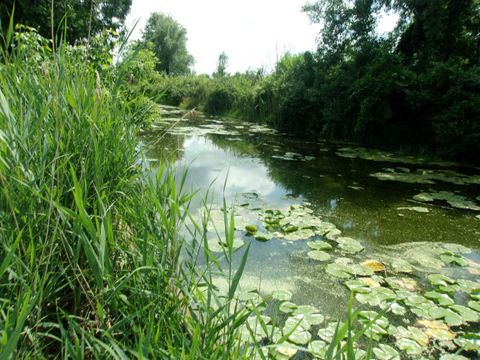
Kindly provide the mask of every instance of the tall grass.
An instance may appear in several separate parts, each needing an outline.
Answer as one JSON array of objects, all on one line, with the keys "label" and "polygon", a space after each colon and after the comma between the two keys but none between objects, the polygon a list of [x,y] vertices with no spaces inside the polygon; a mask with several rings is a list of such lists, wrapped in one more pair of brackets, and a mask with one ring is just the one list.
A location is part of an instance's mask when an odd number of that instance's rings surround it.
[{"label": "tall grass", "polygon": [[[195,223],[189,227],[197,241],[187,243],[179,230],[189,219],[188,207],[192,196],[183,192],[182,183],[165,166],[155,175],[143,174],[140,168],[134,114],[128,112],[129,104],[122,95],[122,69],[98,72],[76,49],[60,45],[53,54],[42,39],[32,33],[17,34],[14,48],[8,53],[2,51],[0,84],[0,359],[19,358],[179,358],[190,359],[213,358],[239,358],[247,355],[247,349],[235,337],[236,330],[249,312],[231,310],[232,296],[219,300],[207,270],[199,274],[195,263],[207,226]],[[12,49],[13,31],[12,26],[4,39],[4,49]],[[229,294],[234,293],[240,274],[231,281]],[[234,251],[229,247],[230,260]]]}]

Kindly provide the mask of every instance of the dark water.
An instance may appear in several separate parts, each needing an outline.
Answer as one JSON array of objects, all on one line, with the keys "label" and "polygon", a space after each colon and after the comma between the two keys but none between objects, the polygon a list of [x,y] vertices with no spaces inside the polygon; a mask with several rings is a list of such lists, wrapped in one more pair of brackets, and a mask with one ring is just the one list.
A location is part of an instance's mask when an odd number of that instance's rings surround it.
[{"label": "dark water", "polygon": [[[360,240],[366,249],[357,259],[411,258],[415,254],[429,248],[429,244],[443,242],[462,244],[475,250],[469,257],[477,260],[480,248],[480,220],[475,218],[476,212],[454,209],[442,204],[429,205],[414,203],[411,197],[423,191],[440,190],[455,191],[472,199],[480,195],[480,187],[476,185],[455,185],[443,182],[428,185],[379,180],[369,175],[388,167],[402,166],[414,170],[425,165],[396,164],[339,157],[335,153],[336,147],[322,142],[312,142],[294,139],[284,134],[271,133],[247,123],[233,122],[219,122],[214,120],[176,121],[166,117],[167,125],[162,125],[145,135],[145,142],[149,145],[147,156],[155,168],[156,159],[167,157],[175,161],[179,174],[188,168],[187,189],[200,191],[192,208],[193,213],[197,212],[208,189],[210,201],[220,204],[224,195],[228,203],[247,201],[251,193],[259,195],[257,201],[261,208],[279,208],[293,204],[310,203],[316,214],[333,223],[347,236]],[[290,242],[274,239],[268,242],[253,241],[243,283],[260,289],[266,293],[280,288],[294,292],[294,303],[318,305],[328,314],[335,316],[344,312],[348,296],[345,287],[336,279],[330,278],[322,269],[322,265],[307,258],[305,241]],[[287,152],[300,153],[305,161],[289,161],[271,156],[282,156]],[[425,214],[397,209],[411,206],[426,206],[431,211]],[[246,242],[252,240],[240,232]],[[170,129],[172,133],[166,133],[164,129]]]}]

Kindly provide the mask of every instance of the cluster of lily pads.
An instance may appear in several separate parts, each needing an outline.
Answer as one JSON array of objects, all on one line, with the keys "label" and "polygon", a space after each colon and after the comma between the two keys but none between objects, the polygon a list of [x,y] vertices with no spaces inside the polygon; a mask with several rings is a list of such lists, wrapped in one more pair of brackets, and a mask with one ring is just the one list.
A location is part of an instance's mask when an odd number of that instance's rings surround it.
[{"label": "cluster of lily pads", "polygon": [[457,164],[450,162],[434,162],[420,157],[414,156],[405,156],[375,149],[368,149],[360,147],[344,147],[337,149],[336,154],[341,157],[354,159],[356,158],[366,160],[382,162],[402,163],[405,164],[418,165],[427,164],[439,166],[454,166]]},{"label": "cluster of lily pads", "polygon": [[396,168],[385,168],[380,172],[373,173],[370,175],[380,180],[387,181],[395,181],[407,183],[430,184],[434,184],[439,181],[459,185],[480,185],[480,175],[467,175],[451,170],[441,169],[443,170],[421,169],[417,169],[413,171],[405,167],[398,167]]},{"label": "cluster of lily pads", "polygon": [[464,196],[447,191],[433,191],[429,192],[423,192],[418,194],[413,197],[414,200],[421,202],[428,203],[432,203],[435,201],[445,202],[451,206],[451,207],[465,210],[480,211],[480,205],[477,205],[475,202],[468,199]]},{"label": "cluster of lily pads", "polygon": [[307,155],[305,156],[301,154],[293,152],[287,152],[283,155],[272,155],[272,158],[277,159],[289,161],[304,161],[302,162],[315,160],[315,158],[316,157]]},{"label": "cluster of lily pads", "polygon": [[[415,258],[410,262],[400,258],[384,261],[365,258],[361,241],[346,236],[333,224],[315,215],[313,210],[304,205],[292,205],[282,209],[255,209],[262,224],[243,226],[245,235],[253,237],[260,241],[275,239],[286,241],[297,241],[306,240],[306,258],[320,265],[325,273],[339,280],[353,293],[359,305],[368,308],[359,313],[359,323],[367,326],[364,336],[375,342],[373,353],[377,359],[400,359],[401,355],[416,358],[438,355],[442,359],[463,359],[475,353],[480,354],[480,337],[473,329],[478,329],[480,318],[480,282],[467,279],[456,279],[442,274],[442,270],[452,268],[464,268],[472,274],[480,274],[480,264],[465,256],[471,251],[463,246],[451,244],[432,245],[431,257]],[[322,358],[338,323],[334,321],[327,322],[318,309],[309,305],[298,305],[291,302],[291,293],[279,291],[272,294],[272,298],[278,303],[278,312],[284,315],[276,318],[263,313],[262,320],[251,318],[242,333],[246,340],[253,335],[256,342],[279,345],[265,348],[269,355],[277,359],[289,359],[301,350],[316,358]],[[358,359],[362,358],[364,352],[358,349]],[[453,354],[458,351],[464,354]]]}]

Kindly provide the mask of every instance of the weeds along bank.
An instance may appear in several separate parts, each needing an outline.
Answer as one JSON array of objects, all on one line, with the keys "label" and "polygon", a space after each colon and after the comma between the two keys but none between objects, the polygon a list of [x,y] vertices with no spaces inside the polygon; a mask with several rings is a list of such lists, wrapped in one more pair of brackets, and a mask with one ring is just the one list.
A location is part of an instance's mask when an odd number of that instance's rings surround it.
[{"label": "weeds along bank", "polygon": [[[125,96],[125,78],[129,62],[117,68],[110,65],[107,53],[84,47],[60,46],[51,52],[47,41],[31,31],[14,34],[11,29],[4,39],[8,54],[2,52],[0,82],[0,359],[19,358],[224,358],[245,356],[234,334],[246,312],[230,312],[229,299],[217,303],[214,313],[212,304],[215,300],[207,273],[196,273],[194,260],[198,253],[198,241],[187,245],[176,230],[188,219],[188,206],[191,196],[183,192],[167,168],[153,176],[141,174],[136,153],[138,120],[142,107]],[[203,233],[200,224],[189,227],[200,241]]]}]

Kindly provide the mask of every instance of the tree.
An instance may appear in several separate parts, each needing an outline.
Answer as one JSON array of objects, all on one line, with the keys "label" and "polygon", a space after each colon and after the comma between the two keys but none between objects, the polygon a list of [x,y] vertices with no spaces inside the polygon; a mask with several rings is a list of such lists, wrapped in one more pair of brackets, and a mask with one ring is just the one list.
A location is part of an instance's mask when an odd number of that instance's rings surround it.
[{"label": "tree", "polygon": [[[67,42],[74,43],[81,39],[89,38],[105,29],[110,29],[118,31],[123,29],[126,17],[130,10],[132,0],[58,0],[54,1],[50,0],[2,0],[0,4],[0,18],[2,25],[2,30],[5,30],[8,25],[10,14],[15,3],[14,23],[19,23],[33,27],[43,36],[47,38],[51,38],[52,30],[52,22],[54,29],[54,33],[62,35],[64,30],[64,25],[66,25]],[[52,3],[53,5],[53,22],[52,20]]]},{"label": "tree", "polygon": [[228,57],[226,53],[224,52],[223,52],[218,56],[217,68],[216,72],[213,73],[214,77],[224,77],[226,74],[226,69],[228,65]]},{"label": "tree", "polygon": [[152,49],[156,55],[159,61],[157,65],[157,70],[168,75],[180,75],[191,73],[190,67],[194,62],[193,57],[189,54],[186,46],[187,38],[187,33],[186,29],[171,17],[155,11],[150,17],[147,22],[143,35],[143,43],[151,43]]}]

